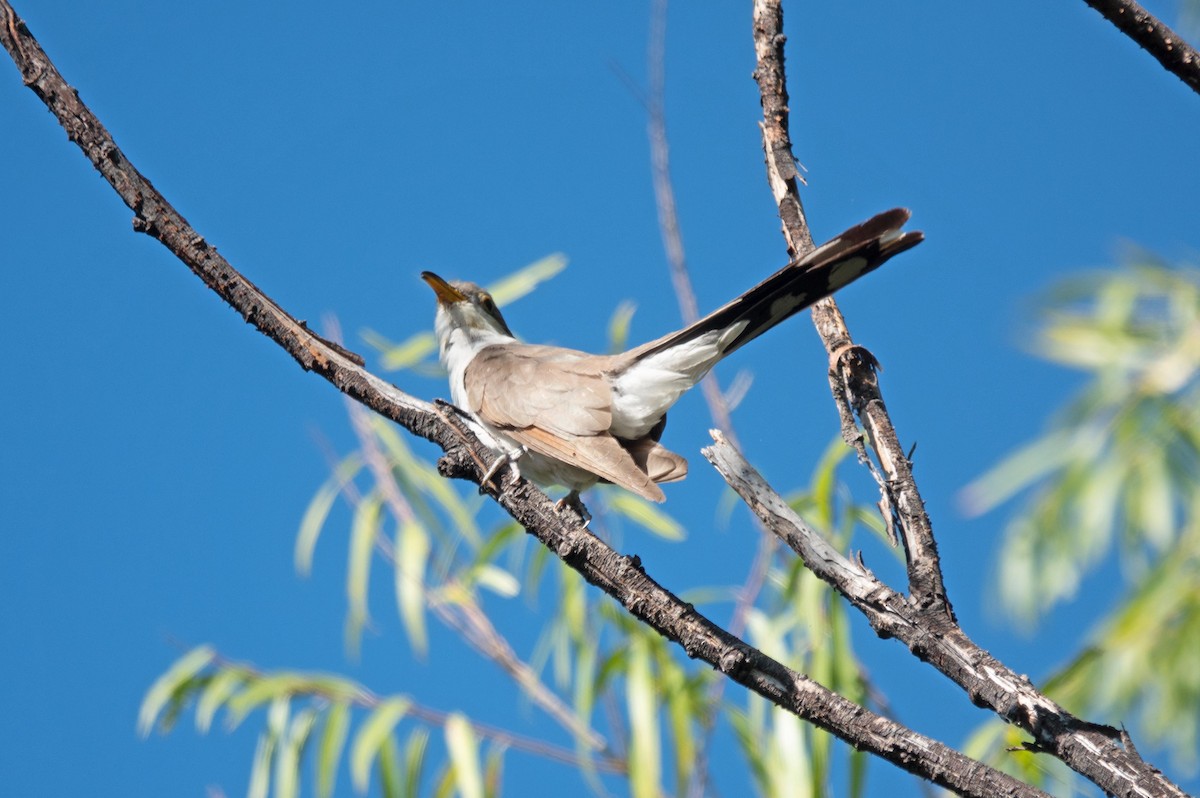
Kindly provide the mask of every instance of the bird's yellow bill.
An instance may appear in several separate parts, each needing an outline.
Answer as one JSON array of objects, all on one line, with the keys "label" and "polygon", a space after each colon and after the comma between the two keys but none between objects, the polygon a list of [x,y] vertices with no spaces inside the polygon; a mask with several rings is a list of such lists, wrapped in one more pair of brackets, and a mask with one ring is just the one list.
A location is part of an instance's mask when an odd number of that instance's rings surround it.
[{"label": "bird's yellow bill", "polygon": [[423,271],[421,277],[434,291],[440,304],[450,304],[467,300],[467,296],[437,275],[429,271]]}]

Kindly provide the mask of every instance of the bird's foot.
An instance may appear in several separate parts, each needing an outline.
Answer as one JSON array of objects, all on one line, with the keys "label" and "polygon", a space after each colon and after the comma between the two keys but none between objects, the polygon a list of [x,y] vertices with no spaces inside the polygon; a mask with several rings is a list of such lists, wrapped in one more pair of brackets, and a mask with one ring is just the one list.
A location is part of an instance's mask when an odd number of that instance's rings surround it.
[{"label": "bird's foot", "polygon": [[507,465],[511,465],[517,478],[521,477],[518,459],[526,453],[527,448],[523,446],[515,449],[503,449],[501,453],[492,463],[481,478],[479,492],[484,493],[488,485],[491,484],[499,492],[499,484],[492,484],[492,479]]},{"label": "bird's foot", "polygon": [[568,508],[577,513],[586,529],[593,517],[581,501],[579,491],[573,490],[555,503],[556,508],[560,510]]}]

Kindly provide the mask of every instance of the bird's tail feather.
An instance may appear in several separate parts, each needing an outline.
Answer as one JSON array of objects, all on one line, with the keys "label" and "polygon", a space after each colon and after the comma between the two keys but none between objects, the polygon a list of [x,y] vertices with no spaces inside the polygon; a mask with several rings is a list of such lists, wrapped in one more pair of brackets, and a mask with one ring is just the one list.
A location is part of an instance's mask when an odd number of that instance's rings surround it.
[{"label": "bird's tail feather", "polygon": [[908,209],[897,208],[882,213],[846,231],[803,258],[788,265],[734,300],[689,326],[631,351],[630,355],[636,360],[642,360],[683,343],[700,339],[707,335],[717,343],[718,350],[704,369],[705,373],[718,360],[782,321],[875,269],[892,257],[923,241],[922,232],[905,232],[900,229],[911,218]]}]

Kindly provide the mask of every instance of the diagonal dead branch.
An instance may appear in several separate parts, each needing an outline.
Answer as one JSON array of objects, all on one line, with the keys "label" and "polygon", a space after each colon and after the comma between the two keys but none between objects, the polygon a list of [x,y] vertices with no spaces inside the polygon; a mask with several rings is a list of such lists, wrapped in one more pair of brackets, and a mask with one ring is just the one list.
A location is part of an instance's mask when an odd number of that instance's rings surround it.
[{"label": "diagonal dead branch", "polygon": [[1178,77],[1195,92],[1200,93],[1200,53],[1171,29],[1133,0],[1084,0],[1087,4],[1097,11],[1122,32],[1144,49],[1167,70]]},{"label": "diagonal dead branch", "polygon": [[941,614],[921,610],[879,580],[867,567],[846,557],[810,527],[762,478],[717,431],[712,432],[715,444],[702,452],[762,521],[801,558],[807,567],[863,613],[879,637],[899,639],[920,659],[931,664],[963,688],[975,704],[994,710],[1000,717],[1032,734],[1036,750],[1050,752],[1114,796],[1184,796],[1182,791],[1145,763],[1133,748],[1123,743],[1123,731],[1081,720],[1039,692],[1024,675],[1017,674],[990,655]]}]

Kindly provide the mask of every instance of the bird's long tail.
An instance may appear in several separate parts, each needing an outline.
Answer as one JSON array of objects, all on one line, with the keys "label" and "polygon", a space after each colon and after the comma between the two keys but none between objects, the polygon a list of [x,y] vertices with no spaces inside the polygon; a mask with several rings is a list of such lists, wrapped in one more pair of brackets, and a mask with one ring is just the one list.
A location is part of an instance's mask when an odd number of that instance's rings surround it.
[{"label": "bird's long tail", "polygon": [[922,232],[906,232],[901,229],[911,216],[907,209],[892,209],[850,229],[803,258],[788,265],[742,295],[688,327],[626,352],[615,379],[615,418],[621,418],[620,427],[635,437],[659,419],[681,394],[701,379],[718,361],[772,327],[878,267],[892,257],[922,242]]},{"label": "bird's long tail", "polygon": [[734,300],[683,329],[633,350],[639,360],[714,332],[719,351],[715,354],[718,360],[793,315],[877,268],[892,257],[915,246],[924,239],[920,231],[907,232],[900,230],[910,217],[908,209],[897,208],[882,213],[848,230],[801,259],[786,266]]}]

